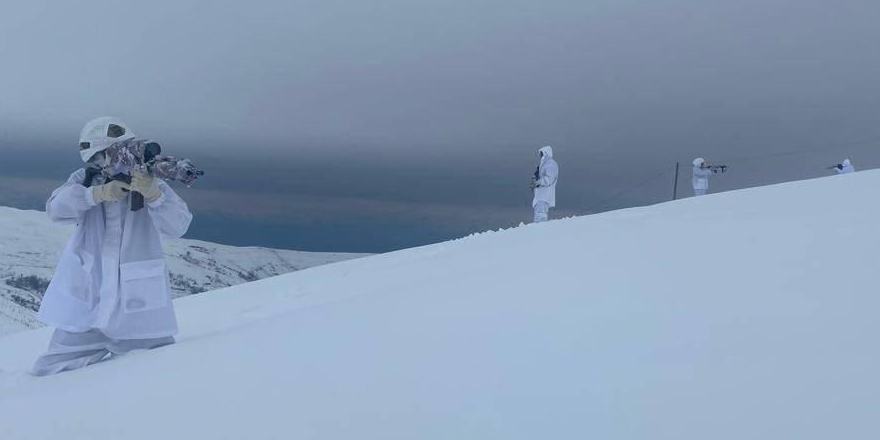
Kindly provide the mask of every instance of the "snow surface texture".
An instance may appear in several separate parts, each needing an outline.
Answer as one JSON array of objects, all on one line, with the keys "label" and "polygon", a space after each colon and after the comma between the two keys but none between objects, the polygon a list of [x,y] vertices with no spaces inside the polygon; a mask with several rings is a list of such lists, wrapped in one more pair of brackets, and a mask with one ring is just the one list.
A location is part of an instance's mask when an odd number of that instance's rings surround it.
[{"label": "snow surface texture", "polygon": [[[34,319],[43,293],[63,249],[72,234],[73,226],[51,223],[44,212],[22,210],[0,207],[0,335],[42,326]],[[163,241],[169,269],[173,298],[220,288],[325,264],[363,256],[358,254],[326,253],[314,253],[251,247],[236,247],[185,239]]]},{"label": "snow surface texture", "polygon": [[535,225],[320,267],[176,300],[182,331],[177,345],[114,359],[84,369],[39,379],[24,373],[49,339],[48,329],[16,334],[0,340],[0,422],[4,438],[15,439],[384,439],[875,439],[880,429],[880,354],[874,349],[880,329],[877,265],[880,172],[867,172],[754,189]]}]

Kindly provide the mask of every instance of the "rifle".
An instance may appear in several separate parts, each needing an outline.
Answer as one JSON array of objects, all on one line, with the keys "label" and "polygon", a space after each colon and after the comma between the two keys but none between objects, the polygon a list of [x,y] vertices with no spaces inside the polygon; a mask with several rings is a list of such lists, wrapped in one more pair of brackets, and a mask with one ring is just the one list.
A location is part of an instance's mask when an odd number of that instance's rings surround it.
[{"label": "rifle", "polygon": [[[161,146],[153,141],[134,139],[127,139],[113,144],[104,151],[107,158],[106,164],[103,169],[94,165],[89,165],[86,169],[85,187],[91,186],[93,178],[99,174],[103,175],[105,181],[120,180],[130,184],[131,180],[130,174],[121,173],[110,176],[109,170],[120,165],[126,165],[132,170],[137,170],[148,173],[153,177],[180,182],[189,188],[198,177],[204,175],[204,171],[196,169],[190,160],[161,155]],[[143,208],[144,200],[141,194],[134,192],[131,196],[131,211],[137,211]]]},{"label": "rifle", "polygon": [[713,165],[709,167],[712,172],[715,173],[722,172],[720,173],[725,173],[727,170],[728,166],[726,165]]}]

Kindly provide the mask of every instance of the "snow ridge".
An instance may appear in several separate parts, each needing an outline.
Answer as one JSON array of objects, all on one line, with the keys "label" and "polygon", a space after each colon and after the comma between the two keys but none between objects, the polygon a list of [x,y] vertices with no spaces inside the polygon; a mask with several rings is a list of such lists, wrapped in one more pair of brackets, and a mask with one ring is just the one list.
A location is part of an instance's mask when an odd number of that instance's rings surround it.
[{"label": "snow ridge", "polygon": [[184,438],[263,439],[641,439],[797,439],[801,440],[874,438],[880,430],[880,356],[874,348],[880,328],[877,265],[880,170],[714,195],[479,234],[463,239],[307,269],[175,300],[181,329],[177,344],[109,360],[83,369],[46,378],[30,377],[26,372],[49,338],[48,328],[0,338],[0,423],[4,438],[19,440],[75,440]]}]

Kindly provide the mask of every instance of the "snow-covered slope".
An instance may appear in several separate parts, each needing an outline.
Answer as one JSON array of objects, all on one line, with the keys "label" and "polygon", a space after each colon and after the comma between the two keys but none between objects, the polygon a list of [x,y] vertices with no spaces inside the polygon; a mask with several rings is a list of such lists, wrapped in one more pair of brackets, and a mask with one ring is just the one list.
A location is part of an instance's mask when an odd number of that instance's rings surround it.
[{"label": "snow-covered slope", "polygon": [[[52,275],[61,252],[72,234],[72,226],[51,223],[43,212],[0,207],[0,335],[41,326],[34,317],[43,293]],[[165,247],[174,297],[178,297],[229,286],[329,263],[362,256],[357,254],[313,253],[250,247],[235,247],[193,240],[166,240]]]},{"label": "snow-covered slope", "polygon": [[880,331],[877,260],[880,172],[863,173],[749,190],[536,225],[320,267],[176,300],[182,331],[177,345],[116,358],[82,370],[39,379],[24,373],[49,339],[48,328],[0,339],[0,427],[9,439],[350,439],[354,438],[393,439],[835,439],[875,438],[880,429],[880,355],[874,348]]}]

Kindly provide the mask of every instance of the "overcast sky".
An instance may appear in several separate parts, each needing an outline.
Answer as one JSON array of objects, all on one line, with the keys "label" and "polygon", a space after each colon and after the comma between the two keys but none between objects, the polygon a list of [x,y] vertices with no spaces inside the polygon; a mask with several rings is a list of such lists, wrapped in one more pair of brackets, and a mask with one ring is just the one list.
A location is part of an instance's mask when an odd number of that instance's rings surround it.
[{"label": "overcast sky", "polygon": [[[379,251],[435,241],[481,229],[513,225],[530,217],[528,179],[536,163],[536,149],[553,144],[561,166],[558,216],[660,201],[671,193],[671,171],[676,160],[688,164],[696,155],[731,163],[731,173],[712,182],[714,191],[817,176],[849,154],[860,168],[880,166],[879,142],[880,123],[879,3],[875,1],[757,0],[432,1],[400,0],[369,2],[351,0],[234,2],[224,1],[0,1],[0,140],[7,157],[0,169],[0,203],[26,207],[39,206],[46,190],[77,166],[76,135],[87,120],[100,115],[120,116],[139,134],[160,141],[168,153],[190,157],[208,171],[204,180],[181,192],[197,212],[193,236],[233,243],[334,250]],[[848,145],[839,149],[760,160],[743,159]],[[644,187],[614,196],[648,178]]]}]

